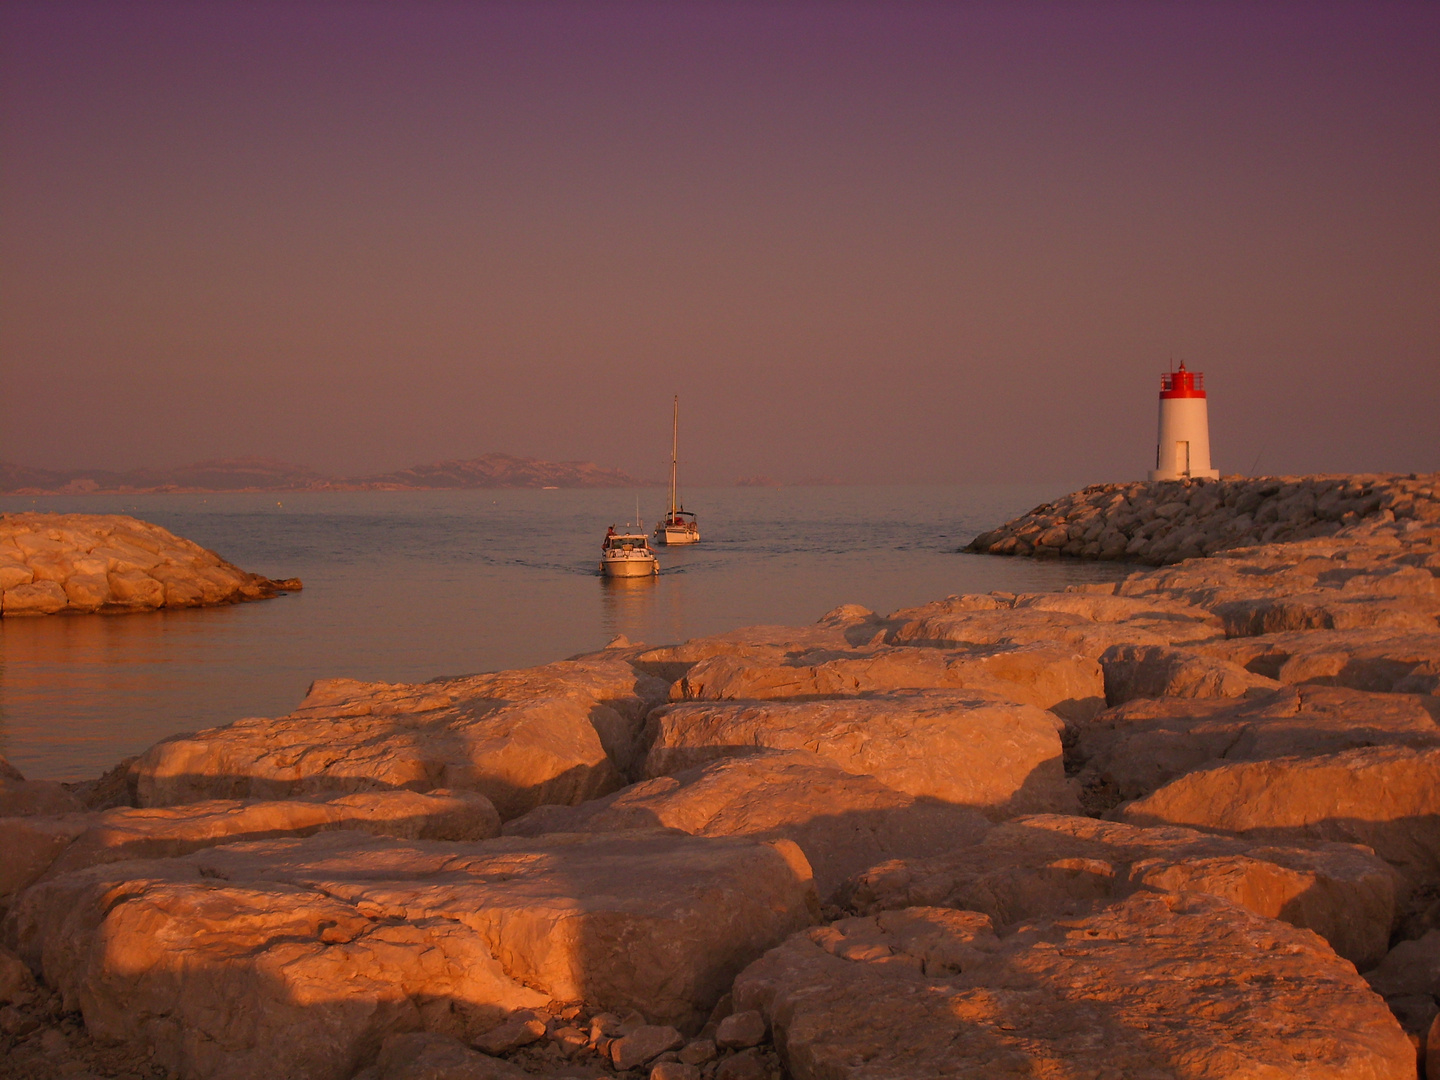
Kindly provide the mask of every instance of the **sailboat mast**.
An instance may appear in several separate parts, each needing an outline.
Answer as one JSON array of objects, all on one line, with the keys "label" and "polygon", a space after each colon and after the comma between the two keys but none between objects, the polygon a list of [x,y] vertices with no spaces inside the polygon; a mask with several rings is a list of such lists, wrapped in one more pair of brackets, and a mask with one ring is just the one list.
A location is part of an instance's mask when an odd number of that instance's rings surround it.
[{"label": "sailboat mast", "polygon": [[669,519],[673,520],[676,512],[678,456],[678,395],[675,395],[672,425],[672,461],[670,475],[670,508]]}]

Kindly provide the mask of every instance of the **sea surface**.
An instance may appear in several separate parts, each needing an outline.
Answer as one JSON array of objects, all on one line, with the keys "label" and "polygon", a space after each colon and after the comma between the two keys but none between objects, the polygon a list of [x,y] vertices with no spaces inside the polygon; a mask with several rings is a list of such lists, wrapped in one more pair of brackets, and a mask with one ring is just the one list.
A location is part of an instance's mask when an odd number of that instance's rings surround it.
[{"label": "sea surface", "polygon": [[841,603],[859,603],[883,613],[964,592],[1044,590],[1123,576],[1134,566],[963,555],[956,550],[976,534],[1068,490],[1052,486],[697,488],[686,492],[686,504],[698,513],[704,542],[691,548],[657,549],[663,573],[655,579],[612,581],[597,576],[598,552],[606,527],[642,516],[653,523],[666,497],[661,490],[557,490],[43,497],[0,497],[0,510],[134,514],[207,546],[246,570],[304,580],[304,592],[266,601],[209,609],[0,620],[0,752],[28,777],[69,780],[91,777],[171,734],[292,710],[315,678],[409,681],[540,664],[601,647],[621,633],[634,642],[665,644],[754,624],[807,624]]}]

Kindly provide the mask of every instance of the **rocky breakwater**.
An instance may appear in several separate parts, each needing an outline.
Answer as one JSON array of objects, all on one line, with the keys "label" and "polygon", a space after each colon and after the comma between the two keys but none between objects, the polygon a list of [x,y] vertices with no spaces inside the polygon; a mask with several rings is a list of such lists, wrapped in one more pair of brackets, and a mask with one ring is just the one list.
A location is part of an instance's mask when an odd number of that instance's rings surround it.
[{"label": "rocky breakwater", "polygon": [[1347,526],[1361,522],[1405,521],[1440,522],[1440,473],[1208,479],[1092,485],[977,536],[964,550],[997,555],[1058,556],[1164,564],[1243,547],[1332,535]]},{"label": "rocky breakwater", "polygon": [[625,644],[536,668],[403,685],[322,680],[289,716],[239,721],[165,741],[95,782],[61,787],[0,770],[0,1074],[323,1080],[597,1080],[885,1080],[1018,1075],[1116,1080],[1412,1080],[1440,1055],[1440,524],[1370,517],[1323,537],[1249,547],[1062,593],[960,595],[885,616],[847,605],[807,627],[757,627],[657,648]]},{"label": "rocky breakwater", "polygon": [[299,579],[274,580],[238,569],[215,553],[157,526],[123,515],[102,515],[22,513],[0,515],[0,615],[11,616],[98,612],[115,613],[227,604],[266,598],[302,588]]}]

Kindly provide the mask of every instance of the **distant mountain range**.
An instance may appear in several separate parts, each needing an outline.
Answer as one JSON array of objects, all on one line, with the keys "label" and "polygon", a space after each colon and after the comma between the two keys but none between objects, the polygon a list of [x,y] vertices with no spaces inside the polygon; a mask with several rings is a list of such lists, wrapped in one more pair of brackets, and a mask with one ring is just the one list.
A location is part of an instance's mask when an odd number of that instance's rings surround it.
[{"label": "distant mountain range", "polygon": [[553,462],[493,453],[476,458],[419,465],[387,474],[354,478],[332,477],[303,466],[257,457],[214,460],[171,469],[99,470],[47,470],[0,462],[0,494],[19,495],[108,493],[189,492],[267,492],[405,490],[452,490],[498,488],[614,488],[643,486],[647,483],[616,469],[607,469],[588,462]]}]

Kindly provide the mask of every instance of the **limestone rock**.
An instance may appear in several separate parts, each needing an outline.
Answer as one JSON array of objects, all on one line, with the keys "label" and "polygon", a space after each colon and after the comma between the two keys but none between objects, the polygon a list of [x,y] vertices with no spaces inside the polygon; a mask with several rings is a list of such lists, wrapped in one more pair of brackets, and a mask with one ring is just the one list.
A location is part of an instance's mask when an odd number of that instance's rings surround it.
[{"label": "limestone rock", "polygon": [[718,635],[694,639],[681,644],[645,650],[637,654],[635,666],[672,684],[682,680],[696,664],[710,658],[725,655],[768,660],[782,659],[788,655],[821,650],[845,650],[873,644],[885,635],[885,622],[871,610],[855,604],[845,604],[827,613],[813,624],[801,627],[767,626],[746,627]]},{"label": "limestone rock", "polygon": [[1247,670],[1239,665],[1191,650],[1158,646],[1119,645],[1108,649],[1100,658],[1104,679],[1106,701],[1112,707],[1140,697],[1231,698],[1279,687],[1276,682]]},{"label": "limestone rock", "polygon": [[1173,824],[1285,842],[1327,840],[1368,845],[1416,886],[1440,886],[1440,747],[1421,749],[1391,746],[1348,750],[1335,754],[1227,763],[1187,773],[1115,812],[1120,819],[1140,825]]},{"label": "limestone rock", "polygon": [[776,751],[723,759],[670,776],[658,777],[597,800],[571,807],[543,806],[505,825],[505,834],[533,836],[549,832],[592,832],[664,826],[703,836],[748,836],[758,839],[788,839],[800,847],[813,869],[820,896],[827,897],[845,878],[887,858],[915,857],[937,853],[979,838],[989,827],[988,821],[973,810],[919,799],[881,784],[872,777],[853,774],[809,751]]},{"label": "limestone rock", "polygon": [[1250,545],[1330,536],[1368,522],[1415,525],[1440,521],[1440,475],[1367,475],[1209,479],[1096,485],[1035,508],[1027,514],[975,538],[965,550],[1004,555],[1071,556],[1165,564]]},{"label": "limestone rock", "polygon": [[76,837],[84,833],[92,823],[94,815],[83,813],[44,815],[0,818],[0,911],[8,906],[16,894],[39,878],[49,869]]},{"label": "limestone rock", "polygon": [[776,1075],[776,1070],[772,1069],[766,1058],[758,1048],[751,1048],[737,1053],[720,1061],[715,1073],[715,1080],[769,1080]]},{"label": "limestone rock", "polygon": [[481,791],[507,820],[544,803],[573,803],[608,793],[622,785],[621,767],[607,750],[628,761],[648,707],[665,697],[666,683],[633,669],[625,652],[614,650],[534,668],[412,685],[330,680],[316,684],[296,712],[278,719],[251,719],[156,744],[135,765],[139,804],[159,807],[210,798],[281,798],[304,794],[392,789],[427,791],[439,788]]},{"label": "limestone rock", "polygon": [[430,1032],[407,1032],[387,1037],[380,1049],[375,1070],[376,1080],[524,1080],[528,1075],[520,1068],[505,1061],[472,1050],[454,1037]]},{"label": "limestone rock", "polygon": [[0,904],[47,873],[53,875],[107,862],[177,856],[225,843],[306,835],[325,830],[346,829],[407,839],[479,840],[499,835],[499,817],[489,800],[477,793],[436,791],[424,795],[407,791],[370,792],[326,798],[317,797],[279,802],[217,800],[166,808],[141,809],[121,808],[99,813],[0,820]]},{"label": "limestone rock", "polygon": [[1365,971],[1365,978],[1376,991],[1384,997],[1426,995],[1440,999],[1440,930],[1432,930],[1421,939],[1400,941],[1373,970]]},{"label": "limestone rock", "polygon": [[1423,1065],[1440,1009],[1440,931],[1432,930],[1420,939],[1400,941],[1374,969],[1364,973],[1364,977],[1376,992],[1382,995],[1404,1029],[1416,1045],[1419,1063]]},{"label": "limestone rock", "polygon": [[1286,684],[1311,684],[1340,686],[1368,692],[1440,694],[1440,634],[1432,631],[1397,634],[1390,631],[1361,630],[1341,631],[1320,630],[1300,633],[1288,633],[1205,644],[1204,651]]},{"label": "limestone rock", "polygon": [[0,515],[0,615],[47,615],[59,612],[118,612],[232,603],[264,598],[301,588],[298,578],[276,581],[238,569],[214,553],[157,526],[122,515],[21,513]]},{"label": "limestone rock", "polygon": [[712,1039],[701,1038],[693,1040],[682,1049],[679,1054],[680,1061],[685,1064],[694,1065],[702,1065],[715,1059],[718,1054],[718,1048]]},{"label": "limestone rock", "polygon": [[0,600],[0,614],[9,616],[54,614],[65,609],[69,602],[63,587],[54,581],[45,580],[15,585],[5,590]]},{"label": "limestone rock", "polygon": [[28,968],[20,958],[10,950],[0,946],[0,1006],[9,1006],[29,997],[35,989],[35,981]]},{"label": "limestone rock", "polygon": [[787,699],[860,695],[904,689],[976,689],[1055,711],[1063,716],[1091,716],[1100,709],[1104,694],[1101,670],[1094,660],[1048,644],[1000,644],[958,650],[877,646],[846,650],[814,650],[764,657],[721,654],[699,661],[672,687],[671,700]]},{"label": "limestone rock", "polygon": [[533,1043],[544,1037],[547,1025],[533,1013],[523,1012],[483,1034],[474,1043],[475,1048],[489,1055],[503,1055]]},{"label": "limestone rock", "polygon": [[1242,698],[1182,699],[1135,698],[1077,728],[1073,756],[1085,764],[1078,777],[1087,788],[1102,787],[1113,794],[1110,803],[1142,797],[1179,775],[1212,762],[1326,754],[1352,748],[1377,745],[1430,746],[1440,744],[1440,727],[1419,697],[1370,693],[1309,684]]},{"label": "limestone rock", "polygon": [[1037,707],[1017,704],[982,692],[929,690],[871,695],[821,701],[685,702],[657,710],[650,718],[651,745],[644,773],[649,778],[681,772],[719,758],[769,749],[804,749],[818,754],[848,772],[874,776],[880,783],[913,796],[977,808],[993,816],[1073,807],[1075,795],[1065,779],[1055,719]]},{"label": "limestone rock", "polygon": [[814,917],[816,898],[804,856],[792,844],[692,837],[666,831],[461,842],[402,841],[337,830],[305,838],[227,845],[172,859],[105,864],[43,880],[22,893],[8,919],[7,932],[98,1038],[154,1048],[157,1062],[188,1077],[222,1080],[268,1074],[301,1080],[345,1080],[370,1058],[387,1035],[422,1029],[473,1040],[518,1010],[580,999],[623,1011],[637,1007],[660,1022],[696,1029],[741,967]]},{"label": "limestone rock", "polygon": [[897,644],[919,644],[933,647],[1059,645],[1092,661],[1116,645],[1169,645],[1180,642],[1212,639],[1222,634],[1220,619],[1202,608],[1181,601],[1065,593],[1043,594],[960,596],[892,614],[887,622],[896,627],[888,632],[885,640]]},{"label": "limestone rock", "polygon": [[719,1047],[730,1049],[743,1049],[758,1045],[763,1041],[767,1033],[767,1024],[764,1016],[758,1010],[750,1010],[742,1012],[733,1013],[722,1020],[716,1033],[716,1042]]},{"label": "limestone rock", "polygon": [[1003,1074],[1216,1080],[1237,1077],[1291,1077],[1316,1080],[1411,1080],[1415,1053],[1395,1020],[1349,965],[1312,934],[1258,916],[1213,897],[1196,894],[1139,893],[1085,918],[1034,922],[998,939],[983,914],[916,907],[799,932],[743,971],[734,984],[736,1007],[762,1010],[794,1078],[988,1078]]},{"label": "limestone rock", "polygon": [[1040,815],[1015,819],[995,827],[981,840],[932,858],[888,861],[852,878],[842,890],[841,903],[862,916],[912,906],[954,907],[983,912],[1001,928],[1036,918],[1071,915],[1142,889],[1205,893],[1221,897],[1261,915],[1316,931],[1342,956],[1366,967],[1385,955],[1396,910],[1396,885],[1392,869],[1367,850],[1347,844],[1321,844],[1305,847],[1266,845],[1174,827],[1143,828],[1080,817]]},{"label": "limestone rock", "polygon": [[676,1050],[683,1046],[685,1041],[681,1033],[674,1027],[662,1025],[639,1025],[614,1041],[611,1047],[611,1058],[616,1069],[623,1071],[645,1064],[667,1051]]},{"label": "limestone rock", "polygon": [[0,818],[73,813],[83,809],[82,804],[61,784],[50,781],[29,781],[4,758],[0,756]]}]

